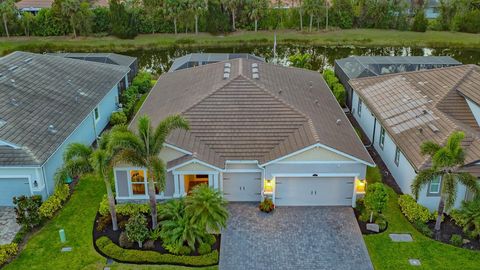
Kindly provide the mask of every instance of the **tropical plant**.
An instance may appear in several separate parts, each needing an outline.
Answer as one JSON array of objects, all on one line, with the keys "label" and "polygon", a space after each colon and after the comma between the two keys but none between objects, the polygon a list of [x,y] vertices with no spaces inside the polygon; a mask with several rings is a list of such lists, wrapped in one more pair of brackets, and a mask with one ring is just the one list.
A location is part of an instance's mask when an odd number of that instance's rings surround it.
[{"label": "tropical plant", "polygon": [[200,224],[192,222],[190,217],[186,213],[182,217],[173,219],[165,220],[161,222],[162,226],[161,233],[161,238],[165,244],[173,245],[173,253],[179,253],[182,248],[186,243],[188,247],[192,250],[194,250],[197,243],[201,244],[206,233],[204,228]]},{"label": "tropical plant", "polygon": [[315,17],[319,17],[322,12],[325,3],[324,0],[304,0],[303,5],[303,7],[306,12],[309,16],[310,17],[309,26],[309,32],[312,32],[313,20]]},{"label": "tropical plant", "polygon": [[139,247],[142,248],[143,241],[144,241],[149,238],[150,233],[147,227],[147,220],[142,214],[138,213],[129,218],[125,231],[127,236],[130,241],[134,241],[138,243]]},{"label": "tropical plant", "polygon": [[265,198],[259,205],[259,207],[260,211],[268,213],[274,210],[275,206],[272,200],[268,198]]},{"label": "tropical plant", "polygon": [[300,53],[296,53],[296,54],[289,56],[289,58],[288,59],[291,64],[291,66],[299,68],[311,69],[312,67],[311,62],[310,64],[311,59],[311,55],[307,53],[304,54]]},{"label": "tropical plant", "polygon": [[185,8],[185,0],[167,0],[163,3],[165,3],[165,9],[166,13],[170,19],[173,19],[174,26],[174,30],[175,36],[177,33],[177,22],[180,16],[184,10]]},{"label": "tropical plant", "polygon": [[428,155],[431,157],[432,165],[430,168],[420,171],[415,178],[411,186],[412,192],[417,200],[421,189],[428,184],[434,179],[440,179],[441,186],[440,193],[440,198],[438,206],[438,214],[435,225],[435,238],[439,240],[442,218],[445,210],[450,209],[455,203],[458,185],[462,184],[476,194],[480,194],[480,189],[478,185],[476,177],[466,172],[461,172],[460,169],[464,164],[465,154],[461,144],[465,136],[463,132],[454,132],[449,137],[444,147],[432,141],[424,142],[421,146],[421,151],[422,155]]},{"label": "tropical plant", "polygon": [[16,219],[18,224],[31,228],[33,228],[41,223],[42,219],[40,215],[39,209],[42,203],[42,197],[38,195],[28,197],[26,196],[14,197],[13,202],[15,206]]},{"label": "tropical plant", "polygon": [[9,31],[8,24],[8,20],[14,17],[16,10],[15,6],[15,2],[12,0],[5,0],[0,2],[0,14],[1,14],[5,32],[8,38],[10,36]]},{"label": "tropical plant", "polygon": [[[388,196],[387,191],[385,187],[382,183],[375,183],[373,184],[369,184],[367,187],[366,193],[364,199],[364,203],[366,208],[371,211],[371,218],[372,217],[374,212],[378,214],[383,212],[387,205],[388,200]],[[370,220],[370,222],[372,222],[372,218]]]},{"label": "tropical plant", "polygon": [[137,29],[136,21],[134,16],[131,10],[127,9],[125,3],[118,0],[110,0],[109,5],[110,14],[111,32],[114,35],[120,38],[134,38],[138,34]]},{"label": "tropical plant", "polygon": [[422,9],[418,9],[413,21],[412,28],[411,30],[417,32],[425,32],[427,28],[428,24],[428,21],[426,17],[425,16],[425,11]]},{"label": "tropical plant", "polygon": [[205,184],[201,184],[194,187],[190,195],[186,199],[186,214],[191,217],[191,222],[197,224],[202,227],[207,231],[219,232],[223,228],[225,228],[228,217],[228,212],[226,208],[227,202],[223,197],[220,192],[211,188]]},{"label": "tropical plant", "polygon": [[188,130],[189,126],[188,121],[180,115],[172,115],[161,121],[155,129],[152,127],[151,122],[148,116],[143,116],[139,118],[136,132],[127,129],[123,130],[113,131],[111,135],[109,147],[114,152],[114,163],[125,162],[135,166],[146,168],[147,172],[146,176],[148,181],[148,192],[152,221],[152,227],[154,230],[157,226],[156,185],[159,192],[163,191],[165,186],[165,163],[159,158],[159,154],[162,149],[168,135],[175,129],[181,129]]},{"label": "tropical plant", "polygon": [[28,12],[24,12],[22,15],[21,20],[21,24],[24,29],[25,36],[30,36],[30,30],[35,20],[35,16],[32,13]]},{"label": "tropical plant", "polygon": [[180,199],[170,200],[160,206],[158,216],[163,220],[181,219],[184,216],[186,207],[184,198],[178,198]]},{"label": "tropical plant", "polygon": [[422,205],[417,203],[412,196],[407,194],[399,195],[398,202],[401,211],[408,220],[413,223],[422,223],[424,224],[429,221],[436,218],[432,213],[430,213],[429,209]]},{"label": "tropical plant", "polygon": [[472,236],[472,237],[476,237],[480,236],[480,197],[478,197],[471,201],[466,201],[462,202],[462,206],[457,210],[453,210],[449,215],[454,219],[455,223],[463,228],[464,232]]},{"label": "tropical plant", "polygon": [[268,7],[268,1],[266,0],[250,0],[250,2],[248,2],[249,10],[250,8],[249,15],[250,19],[254,19],[255,31],[256,33],[258,29],[258,21],[265,13]]},{"label": "tropical plant", "polygon": [[76,23],[76,15],[80,10],[80,4],[81,4],[79,0],[63,0],[61,4],[61,13],[64,17],[69,18],[70,24],[72,28],[75,39],[77,37],[76,28],[77,27]]},{"label": "tropical plant", "polygon": [[236,31],[236,13],[237,9],[240,4],[241,0],[221,0],[223,5],[227,7],[226,8],[230,10],[232,18],[232,30],[235,31]]},{"label": "tropical plant", "polygon": [[195,34],[198,34],[198,23],[199,17],[207,11],[208,7],[208,0],[188,0],[188,7],[194,15],[195,27]]}]

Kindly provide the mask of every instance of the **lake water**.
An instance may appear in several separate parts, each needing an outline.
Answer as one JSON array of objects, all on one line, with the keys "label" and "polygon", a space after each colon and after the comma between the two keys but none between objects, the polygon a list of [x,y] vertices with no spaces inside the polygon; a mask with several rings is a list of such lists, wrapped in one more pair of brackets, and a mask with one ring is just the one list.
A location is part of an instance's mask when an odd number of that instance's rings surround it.
[{"label": "lake water", "polygon": [[[465,64],[480,64],[480,48],[476,49],[452,48],[423,48],[401,47],[360,47],[346,46],[342,47],[322,46],[311,47],[286,45],[284,46],[277,46],[277,54],[276,61],[281,64],[288,65],[288,56],[299,52],[304,53],[308,53],[312,55],[312,66],[314,70],[322,70],[327,67],[333,67],[335,59],[339,59],[353,55],[382,56],[427,56],[431,55],[438,56],[450,56]],[[133,50],[122,53],[137,57],[141,68],[157,74],[161,74],[169,69],[175,58],[182,56],[189,53],[202,52],[215,53],[251,53],[265,58],[267,62],[272,62],[273,58],[273,46],[265,46],[243,47],[240,46],[236,47],[208,48],[197,48],[193,47],[187,48],[172,47],[167,49],[141,50]]]}]

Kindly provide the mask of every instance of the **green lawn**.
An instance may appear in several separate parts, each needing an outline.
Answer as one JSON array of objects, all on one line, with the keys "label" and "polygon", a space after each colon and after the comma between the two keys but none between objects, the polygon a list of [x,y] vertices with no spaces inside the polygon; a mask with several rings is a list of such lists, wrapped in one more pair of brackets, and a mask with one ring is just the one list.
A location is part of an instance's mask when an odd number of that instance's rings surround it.
[{"label": "green lawn", "polygon": [[[385,215],[389,223],[388,230],[380,234],[363,236],[365,241],[372,261],[374,265],[375,269],[419,269],[408,264],[408,258],[415,258],[420,259],[422,265],[421,269],[479,269],[480,257],[480,252],[472,251],[459,248],[438,242],[424,236],[414,229],[412,225],[405,219],[398,206],[397,201],[398,195],[390,188],[388,188],[390,198]],[[388,234],[391,233],[410,233],[415,242],[407,243],[395,243],[390,240]]]},{"label": "green lawn", "polygon": [[[105,191],[104,183],[91,176],[86,176],[79,182],[71,199],[58,215],[49,222],[29,240],[26,246],[17,259],[5,267],[6,270],[19,269],[66,269],[70,270],[83,269],[102,269],[105,265],[106,260],[94,250],[92,237],[93,221],[100,202]],[[164,269],[168,270],[181,269],[193,269],[187,267],[165,266],[144,266],[121,264],[115,263],[110,268],[119,270],[124,269]],[[68,242],[63,246],[59,241],[58,230],[62,228],[65,230]],[[68,246],[73,247],[73,252],[61,253],[60,250],[64,246]],[[217,269],[215,267],[199,269]]]},{"label": "green lawn", "polygon": [[[239,31],[225,36],[213,36],[204,32],[198,35],[190,34],[164,34],[140,35],[132,40],[126,40],[113,37],[80,37],[76,39],[69,37],[22,37],[0,38],[0,55],[16,50],[41,51],[47,50],[54,51],[60,50],[81,51],[114,51],[119,52],[134,49],[160,48],[174,46],[219,47],[257,45],[273,45],[273,31],[261,31],[257,32]],[[309,33],[290,30],[283,30],[277,31],[277,40],[278,44],[333,45],[385,46],[445,47],[480,48],[480,35],[465,33],[438,31],[429,31],[422,33],[407,31],[372,29],[351,29],[349,30],[339,30],[324,32],[315,32]]]}]

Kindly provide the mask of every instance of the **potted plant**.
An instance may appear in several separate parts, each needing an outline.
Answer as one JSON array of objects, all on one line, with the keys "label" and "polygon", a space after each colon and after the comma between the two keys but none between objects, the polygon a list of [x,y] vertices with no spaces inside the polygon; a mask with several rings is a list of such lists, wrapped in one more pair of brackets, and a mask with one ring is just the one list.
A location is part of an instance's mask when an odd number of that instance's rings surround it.
[{"label": "potted plant", "polygon": [[259,207],[260,211],[268,213],[274,210],[275,206],[273,202],[270,198],[264,198],[264,200],[260,203]]}]

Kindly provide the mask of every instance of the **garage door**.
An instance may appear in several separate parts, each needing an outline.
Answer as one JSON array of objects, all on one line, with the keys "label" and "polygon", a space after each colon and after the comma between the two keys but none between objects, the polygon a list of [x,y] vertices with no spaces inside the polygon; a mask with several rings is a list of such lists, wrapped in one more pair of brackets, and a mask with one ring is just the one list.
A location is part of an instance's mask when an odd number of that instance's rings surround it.
[{"label": "garage door", "polygon": [[353,186],[353,178],[337,178],[315,177],[276,177],[276,187],[275,196],[277,205],[292,206],[302,206],[317,205],[321,206],[350,205],[352,204]]},{"label": "garage door", "polygon": [[0,178],[0,206],[13,206],[12,198],[16,196],[26,195],[31,196],[29,183],[27,178]]},{"label": "garage door", "polygon": [[223,176],[223,190],[224,198],[229,201],[260,201],[261,195],[261,173],[225,173]]}]

